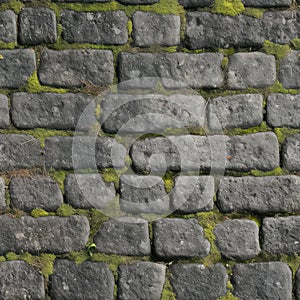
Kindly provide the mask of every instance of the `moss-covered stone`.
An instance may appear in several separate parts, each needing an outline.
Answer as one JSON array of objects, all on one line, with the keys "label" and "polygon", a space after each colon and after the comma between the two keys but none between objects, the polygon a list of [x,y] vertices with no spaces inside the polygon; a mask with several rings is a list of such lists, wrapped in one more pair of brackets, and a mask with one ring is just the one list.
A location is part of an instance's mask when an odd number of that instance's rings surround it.
[{"label": "moss-covered stone", "polygon": [[275,128],[274,131],[277,136],[279,143],[282,144],[284,142],[285,138],[289,136],[294,134],[298,134],[300,133],[300,129],[290,128],[282,127],[284,128]]},{"label": "moss-covered stone", "polygon": [[2,11],[9,9],[13,10],[16,14],[18,14],[24,6],[24,5],[21,1],[17,0],[11,0],[6,3],[1,4],[0,9]]},{"label": "moss-covered stone", "polygon": [[75,214],[75,209],[71,206],[68,204],[63,204],[57,209],[56,214],[57,216],[64,217],[68,217],[74,214]]},{"label": "moss-covered stone", "polygon": [[32,210],[30,214],[31,216],[35,218],[49,216],[49,213],[43,209],[39,208]]},{"label": "moss-covered stone", "polygon": [[213,12],[219,13],[224,15],[235,16],[242,13],[245,9],[245,8],[243,4],[240,0],[215,0],[213,7]]},{"label": "moss-covered stone", "polygon": [[263,47],[263,51],[267,54],[274,55],[276,58],[281,59],[287,56],[291,49],[289,45],[281,45],[273,43],[267,40],[264,43]]},{"label": "moss-covered stone", "polygon": [[294,49],[296,50],[300,50],[300,38],[295,38],[291,40],[291,44]]},{"label": "moss-covered stone", "polygon": [[245,11],[244,9],[243,14],[256,18],[260,19],[261,18],[263,17],[265,10],[261,9],[251,8],[245,8]]},{"label": "moss-covered stone", "polygon": [[229,136],[240,135],[252,134],[260,132],[265,132],[272,131],[272,128],[269,127],[266,123],[267,122],[263,122],[258,126],[257,126],[245,129],[241,128],[227,129],[224,130],[224,134]]}]

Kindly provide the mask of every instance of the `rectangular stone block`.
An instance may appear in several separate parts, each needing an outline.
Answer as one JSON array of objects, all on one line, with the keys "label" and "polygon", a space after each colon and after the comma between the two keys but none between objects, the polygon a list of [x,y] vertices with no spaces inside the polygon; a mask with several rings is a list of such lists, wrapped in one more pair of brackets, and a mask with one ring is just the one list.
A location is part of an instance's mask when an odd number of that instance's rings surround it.
[{"label": "rectangular stone block", "polygon": [[297,172],[300,171],[300,134],[295,134],[297,135],[293,135],[286,138],[282,147],[282,158],[283,168],[293,172]]},{"label": "rectangular stone block", "polygon": [[17,17],[13,11],[11,10],[7,10],[0,12],[0,25],[1,23],[0,30],[0,41],[4,42],[5,43],[9,43],[16,42],[17,40]]},{"label": "rectangular stone block", "polygon": [[10,124],[10,120],[9,109],[8,100],[7,96],[0,94],[0,128],[7,128]]},{"label": "rectangular stone block", "polygon": [[258,7],[280,7],[289,6],[292,2],[292,0],[242,0],[243,4],[247,7],[247,6]]},{"label": "rectangular stone block", "polygon": [[181,5],[185,8],[192,8],[205,7],[209,7],[213,4],[213,0],[178,0]]},{"label": "rectangular stone block", "polygon": [[300,61],[299,59],[300,51],[291,51],[285,58],[281,60],[279,69],[279,73],[278,77],[284,88],[291,89],[299,89],[300,87]]}]

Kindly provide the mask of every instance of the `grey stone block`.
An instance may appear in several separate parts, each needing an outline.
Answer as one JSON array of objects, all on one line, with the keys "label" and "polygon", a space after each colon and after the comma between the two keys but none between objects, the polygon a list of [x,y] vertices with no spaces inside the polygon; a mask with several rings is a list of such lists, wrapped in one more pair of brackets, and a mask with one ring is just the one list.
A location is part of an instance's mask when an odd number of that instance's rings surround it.
[{"label": "grey stone block", "polygon": [[285,58],[281,60],[279,70],[279,80],[282,84],[284,88],[291,89],[296,89],[300,88],[300,61],[299,59],[300,51],[291,51]]},{"label": "grey stone block", "polygon": [[213,198],[215,193],[214,184],[214,178],[210,176],[179,176],[175,178],[175,185],[170,195],[172,207],[172,210],[176,210],[176,212],[187,214],[208,211],[212,210],[214,205]]},{"label": "grey stone block", "polygon": [[228,73],[228,84],[229,88],[234,89],[245,89],[250,87],[255,88],[261,88],[273,85],[276,80],[276,64],[274,56],[258,52],[253,52],[251,53],[238,53],[234,54],[229,58]]},{"label": "grey stone block", "polygon": [[36,67],[36,63],[35,54],[32,49],[20,49],[18,50],[0,50],[0,54],[4,58],[0,60],[0,88],[6,88],[17,89],[25,85],[27,81],[34,71]]},{"label": "grey stone block", "polygon": [[0,94],[0,128],[7,128],[10,124],[10,118],[9,113],[8,100],[7,96],[3,95]]},{"label": "grey stone block", "polygon": [[259,254],[260,250],[259,239],[259,228],[254,221],[246,220],[242,220],[236,219],[234,220],[227,220],[221,223],[216,225],[214,233],[216,237],[216,241],[217,245],[220,250],[221,254],[225,257],[229,259],[238,260],[243,260],[250,259],[254,257]]},{"label": "grey stone block", "polygon": [[35,254],[46,252],[48,253],[61,254],[70,252],[83,250],[88,240],[89,234],[89,222],[85,216],[74,216],[63,218],[53,216],[36,218],[27,216],[19,218],[12,218],[6,215],[1,215],[0,220],[1,229],[0,236],[0,253],[4,254],[8,252],[13,252],[18,253],[29,252]]},{"label": "grey stone block", "polygon": [[142,47],[148,47],[152,45],[171,46],[180,44],[180,17],[175,15],[165,15],[138,11],[133,14],[132,20],[133,24],[133,38],[135,46]]},{"label": "grey stone block", "polygon": [[3,178],[0,178],[0,210],[3,209],[3,211],[6,207],[6,203],[5,190],[5,183]]},{"label": "grey stone block", "polygon": [[150,255],[151,251],[148,223],[142,219],[132,218],[127,218],[123,219],[115,220],[110,220],[104,223],[95,236],[94,241],[97,245],[96,252],[101,252],[101,253],[122,255],[137,256],[141,256]]},{"label": "grey stone block", "polygon": [[114,75],[113,55],[111,51],[107,50],[92,50],[88,49],[74,50],[69,50],[58,51],[52,50],[46,50],[42,53],[40,65],[38,72],[39,78],[42,84],[51,86],[67,88],[80,87],[87,83],[89,83],[100,86],[106,86],[112,83]]},{"label": "grey stone block", "polygon": [[206,267],[200,264],[175,264],[170,267],[171,276],[170,280],[173,287],[173,289],[176,294],[176,299],[181,300],[191,299],[196,300],[196,299],[207,300],[216,299],[226,294],[226,284],[228,276],[227,276],[225,267],[221,264],[217,264],[210,267]]},{"label": "grey stone block", "polygon": [[153,223],[154,248],[154,252],[158,257],[168,259],[184,257],[185,258],[194,257],[198,257],[202,258],[208,256],[210,249],[210,243],[205,238],[203,228],[201,227],[196,219],[184,219],[172,218],[168,219],[166,218],[158,220]]},{"label": "grey stone block", "polygon": [[11,200],[11,204],[15,207],[21,210],[28,212],[36,208],[41,208],[47,211],[56,211],[59,206],[63,203],[63,196],[59,187],[57,183],[52,178],[47,176],[34,175],[29,177],[13,177],[10,183],[9,189],[10,193]]},{"label": "grey stone block", "polygon": [[16,42],[17,40],[17,17],[13,11],[11,10],[6,10],[2,12],[0,12],[0,25],[1,23],[0,30],[0,40],[3,42],[7,43]]},{"label": "grey stone block", "polygon": [[38,272],[36,268],[22,261],[7,261],[0,264],[0,299],[45,299],[45,290],[44,279],[42,275]]},{"label": "grey stone block", "polygon": [[119,45],[127,43],[128,36],[127,27],[128,18],[124,12],[122,11],[94,12],[79,12],[67,10],[64,10],[61,15],[61,21],[63,28],[63,39],[70,43],[86,43],[108,45]]},{"label": "grey stone block", "polygon": [[[63,94],[47,93],[27,94],[29,93],[13,93],[11,105],[12,107],[11,113],[13,122],[16,127],[22,129],[44,128],[64,130],[87,130],[96,122],[96,118],[94,116],[95,106],[93,102],[93,98],[85,94],[79,93],[74,94],[70,93]],[[88,116],[88,122],[80,122],[80,125],[76,128],[78,122],[81,116],[85,115],[90,107],[92,111]]]},{"label": "grey stone block", "polygon": [[65,137],[61,136],[56,136],[45,139],[45,163],[48,168],[72,170],[73,169],[85,169],[89,168],[93,169],[100,168],[121,168],[125,166],[126,149],[112,138],[108,137],[95,138],[88,136]]},{"label": "grey stone block", "polygon": [[165,272],[166,268],[164,265],[151,262],[138,261],[130,264],[121,264],[118,269],[118,299],[123,300],[141,299],[145,299],[160,300],[165,280]]},{"label": "grey stone block", "polygon": [[299,267],[295,275],[295,296],[296,300],[299,300],[300,298],[300,269]]},{"label": "grey stone block", "polygon": [[[119,57],[119,78],[121,82],[132,80],[128,83],[124,84],[125,88],[154,88],[157,82],[161,79],[162,84],[167,88],[176,88],[188,86],[192,88],[217,88],[223,86],[224,76],[221,66],[223,55],[216,53],[186,54],[188,53],[139,53],[135,54],[122,52]],[[153,77],[150,81],[148,77]]]},{"label": "grey stone block", "polygon": [[208,106],[208,118],[209,128],[212,130],[221,130],[225,128],[232,128],[236,127],[247,128],[260,125],[263,120],[263,96],[260,94],[240,94],[214,98],[209,101]]},{"label": "grey stone block", "polygon": [[21,44],[29,45],[48,44],[55,43],[57,38],[56,17],[55,12],[49,9],[40,7],[42,8],[26,8],[22,9],[19,15],[19,40]]},{"label": "grey stone block", "polygon": [[293,2],[290,0],[242,0],[242,1],[245,6],[260,7],[281,7],[288,6]]},{"label": "grey stone block", "polygon": [[213,0],[178,0],[181,5],[185,8],[193,8],[204,7],[208,7],[212,5],[213,4]]},{"label": "grey stone block", "polygon": [[283,168],[288,170],[291,171],[300,171],[300,134],[295,134],[297,135],[290,136],[286,138],[282,147],[282,160]]},{"label": "grey stone block", "polygon": [[114,290],[114,277],[107,264],[100,262],[92,262],[86,261],[78,265],[71,261],[63,259],[55,260],[54,267],[54,272],[50,279],[51,279],[51,299],[55,300],[65,300],[72,299],[76,300],[83,299],[94,299],[113,300],[114,298],[113,294]]},{"label": "grey stone block", "polygon": [[233,277],[234,295],[243,300],[250,299],[262,299],[266,300],[277,299],[281,299],[292,300],[292,274],[288,265],[280,262],[268,262],[265,263],[236,264],[233,268]]},{"label": "grey stone block", "polygon": [[98,173],[96,174],[71,174],[67,175],[65,182],[65,192],[66,202],[70,204],[72,207],[86,209],[93,208],[102,209],[116,196],[116,192],[113,183],[108,183],[104,182],[100,174]]}]

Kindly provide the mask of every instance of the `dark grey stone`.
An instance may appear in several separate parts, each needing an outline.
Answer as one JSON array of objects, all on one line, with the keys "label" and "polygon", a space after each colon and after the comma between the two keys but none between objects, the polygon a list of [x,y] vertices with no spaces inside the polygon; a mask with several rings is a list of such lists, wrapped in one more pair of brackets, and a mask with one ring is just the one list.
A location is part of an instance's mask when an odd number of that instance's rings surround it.
[{"label": "dark grey stone", "polygon": [[180,44],[180,17],[175,15],[167,15],[157,14],[149,12],[144,12],[138,11],[133,14],[132,20],[133,24],[133,38],[135,46],[142,47],[148,47],[152,45],[171,46]]},{"label": "dark grey stone", "polygon": [[30,49],[21,49],[17,50],[0,50],[0,53],[3,58],[0,61],[0,88],[6,88],[17,89],[25,85],[27,81],[34,71],[36,67],[36,63],[35,54],[34,50]]},{"label": "dark grey stone", "polygon": [[113,55],[111,51],[107,50],[95,50],[87,49],[75,50],[71,49],[62,51],[48,50],[43,51],[41,58],[40,66],[38,72],[39,78],[42,84],[57,87],[69,88],[74,87],[80,87],[87,83],[89,83],[100,86],[106,86],[112,83],[114,75]]},{"label": "dark grey stone", "polygon": [[282,158],[283,168],[288,170],[291,171],[300,171],[300,134],[295,134],[297,135],[290,136],[286,138],[282,147]]},{"label": "dark grey stone", "polygon": [[0,210],[4,209],[6,208],[6,204],[5,189],[5,183],[3,178],[0,178]]},{"label": "dark grey stone", "polygon": [[1,263],[0,268],[0,299],[6,300],[13,299],[33,299],[40,300],[45,299],[45,290],[44,279],[42,275],[38,272],[36,268],[22,261],[8,261]]},{"label": "dark grey stone", "polygon": [[7,96],[3,95],[0,94],[0,128],[7,128],[10,124],[10,118],[9,113],[8,100]]},{"label": "dark grey stone", "polygon": [[279,80],[282,84],[284,88],[291,89],[296,89],[300,88],[300,61],[299,59],[300,51],[291,51],[285,58],[281,60],[279,70]]},{"label": "dark grey stone", "polygon": [[128,18],[124,12],[122,11],[94,12],[79,12],[67,10],[64,10],[61,15],[61,21],[63,28],[63,39],[70,43],[86,43],[108,45],[119,45],[127,43],[128,36],[127,27]]},{"label": "dark grey stone", "polygon": [[225,128],[232,128],[236,127],[247,128],[260,125],[263,120],[263,96],[260,94],[240,94],[214,98],[209,101],[208,108],[208,118],[209,128],[212,130],[221,130]]},{"label": "dark grey stone", "polygon": [[226,294],[226,284],[228,276],[227,276],[225,267],[221,264],[217,264],[210,267],[206,267],[200,264],[175,264],[170,267],[171,276],[170,280],[173,287],[173,289],[176,294],[176,299],[181,300],[187,300],[185,299],[194,300],[199,299],[203,300],[207,300],[216,299]]},{"label": "dark grey stone", "polygon": [[153,223],[154,249],[154,253],[159,257],[168,259],[184,257],[184,258],[195,257],[202,258],[208,256],[210,249],[210,243],[205,238],[203,228],[201,227],[196,219],[165,218],[158,220]]},{"label": "dark grey stone", "polygon": [[49,9],[40,7],[42,8],[26,8],[22,9],[19,15],[19,42],[22,44],[29,45],[48,44],[55,43],[57,38],[56,17],[55,12]]},{"label": "dark grey stone", "polygon": [[214,233],[216,237],[216,242],[218,247],[220,251],[223,256],[229,259],[238,260],[243,260],[250,259],[254,257],[259,254],[260,250],[259,239],[259,228],[255,222],[250,220],[242,220],[237,219],[233,220],[227,220],[221,223],[216,225]]},{"label": "dark grey stone", "polygon": [[207,211],[211,211],[214,205],[213,198],[215,193],[214,184],[214,178],[210,176],[179,176],[175,178],[175,185],[170,195],[172,207],[177,212],[187,214],[200,212]]},{"label": "dark grey stone", "polygon": [[113,300],[114,286],[114,277],[107,264],[100,262],[92,262],[86,261],[78,265],[71,261],[63,259],[55,260],[54,267],[54,272],[51,278],[51,299],[55,300],[67,300],[72,299],[77,300],[81,300],[85,299],[90,300],[94,299]]},{"label": "dark grey stone", "polygon": [[208,7],[212,5],[213,4],[213,0],[178,0],[181,5],[186,8],[193,8],[204,7]]},{"label": "dark grey stone", "polygon": [[228,73],[228,84],[229,88],[234,89],[259,88],[270,86],[274,84],[276,80],[276,64],[274,56],[258,52],[253,52],[251,53],[238,53],[234,54],[229,58]]},{"label": "dark grey stone", "polygon": [[104,223],[96,235],[93,241],[97,244],[96,252],[99,252],[109,254],[141,256],[150,255],[151,251],[148,223],[142,219],[130,218],[123,218],[125,219],[114,220],[110,220]]},{"label": "dark grey stone", "polygon": [[153,4],[159,2],[159,0],[120,0],[117,2],[119,2],[126,5],[146,5]]},{"label": "dark grey stone", "polygon": [[52,216],[36,218],[26,216],[19,218],[12,218],[6,215],[0,215],[0,222],[1,227],[0,238],[0,253],[3,254],[10,252],[20,253],[27,252],[37,254],[45,252],[57,254],[61,254],[70,252],[83,250],[88,240],[89,234],[89,224],[88,219],[84,216],[73,216],[64,218]]},{"label": "dark grey stone", "polygon": [[292,2],[292,0],[242,0],[242,1],[245,6],[260,7],[280,7],[289,6]]},{"label": "dark grey stone", "polygon": [[266,263],[237,264],[233,267],[233,277],[234,295],[243,300],[250,299],[270,300],[277,299],[281,299],[292,300],[292,274],[290,268],[286,264],[279,262],[268,262]]},{"label": "dark grey stone", "polygon": [[0,30],[0,40],[3,42],[7,43],[16,42],[17,40],[17,17],[13,11],[11,10],[6,10],[2,12],[0,12],[0,25],[1,23]]},{"label": "dark grey stone", "polygon": [[296,300],[299,300],[300,298],[300,269],[299,267],[295,275],[295,294]]},{"label": "dark grey stone", "polygon": [[76,208],[81,208],[86,209],[93,208],[102,209],[116,196],[116,192],[113,183],[108,183],[104,182],[100,174],[99,173],[95,174],[71,174],[67,175],[65,182],[65,192],[66,202],[72,206]]},{"label": "dark grey stone", "polygon": [[134,263],[126,264],[121,264],[118,269],[118,299],[123,300],[130,300],[134,299],[138,300],[147,299],[156,300],[160,300],[165,280],[165,272],[166,268],[164,265],[151,262],[139,261]]}]

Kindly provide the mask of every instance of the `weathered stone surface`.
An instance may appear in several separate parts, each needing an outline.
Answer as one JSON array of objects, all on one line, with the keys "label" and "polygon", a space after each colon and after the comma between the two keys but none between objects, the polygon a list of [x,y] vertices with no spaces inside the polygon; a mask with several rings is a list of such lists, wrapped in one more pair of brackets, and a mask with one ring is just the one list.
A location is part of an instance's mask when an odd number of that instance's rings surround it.
[{"label": "weathered stone surface", "polygon": [[46,50],[42,53],[40,66],[39,69],[39,78],[42,84],[51,86],[68,88],[73,87],[80,87],[84,85],[84,83],[91,83],[100,86],[106,86],[112,83],[114,75],[113,56],[112,52],[108,50],[92,50],[88,49],[74,50],[69,50],[58,51],[52,50]]},{"label": "weathered stone surface", "polygon": [[175,15],[165,15],[146,12],[136,11],[132,17],[133,27],[133,37],[135,45],[141,47],[148,47],[152,45],[171,46],[180,44],[180,17]]},{"label": "weathered stone surface", "polygon": [[[300,216],[291,216],[289,217],[267,218],[263,220],[262,232],[263,230],[263,250],[270,253],[291,254],[296,253],[300,254]],[[299,199],[299,193],[298,196]]]},{"label": "weathered stone surface", "polygon": [[[46,93],[31,94],[27,93],[15,93],[12,97],[12,121],[17,128],[24,129],[44,128],[64,130],[75,130],[80,117],[82,116],[84,111],[89,106],[94,110],[95,106],[92,97],[82,93],[68,93],[64,94]],[[85,127],[83,128],[77,128],[77,130],[88,130],[96,120],[92,114],[89,114],[88,122],[79,127]]]},{"label": "weathered stone surface", "polygon": [[173,289],[176,294],[176,299],[180,300],[193,299],[199,299],[205,300],[216,299],[226,294],[226,284],[228,276],[227,276],[225,267],[221,264],[217,264],[210,267],[206,267],[200,264],[175,264],[170,267],[171,276],[170,280],[173,287]]},{"label": "weathered stone surface", "polygon": [[126,175],[122,175],[120,179],[120,203],[121,209],[127,212],[136,213],[156,213],[161,214],[166,213],[169,209],[169,198],[165,191],[164,181],[160,177],[154,176]]},{"label": "weathered stone surface", "polygon": [[196,219],[186,219],[172,218],[168,219],[166,218],[158,220],[153,223],[154,249],[154,253],[159,257],[170,259],[172,258],[185,257],[185,258],[192,257],[198,257],[202,258],[208,256],[210,249],[210,243],[205,239],[204,234],[203,228],[201,227]]},{"label": "weathered stone surface", "polygon": [[71,261],[63,259],[55,260],[54,267],[54,272],[51,278],[51,299],[55,300],[82,299],[94,299],[113,300],[114,298],[113,294],[114,290],[114,277],[107,264],[100,262],[92,262],[86,261],[78,265]]},{"label": "weathered stone surface", "polygon": [[300,211],[300,204],[298,200],[300,192],[300,177],[289,175],[284,176],[252,177],[225,177],[221,179],[217,197],[220,209],[225,213],[232,212],[253,212],[257,213],[296,212]]},{"label": "weathered stone surface", "polygon": [[43,165],[40,142],[37,139],[30,135],[16,134],[0,134],[0,170],[10,170],[30,168],[38,167],[42,167]]},{"label": "weathered stone surface", "polygon": [[84,216],[73,216],[65,218],[55,217],[46,217],[34,218],[27,216],[19,218],[12,218],[6,215],[0,215],[0,222],[1,227],[0,238],[0,253],[4,254],[8,252],[13,252],[17,253],[28,252],[36,254],[45,252],[59,254],[67,253],[71,251],[78,251],[83,250],[88,240],[89,232],[89,224],[87,218]]},{"label": "weathered stone surface", "polygon": [[49,9],[40,7],[42,8],[26,8],[22,9],[19,15],[19,40],[21,44],[31,45],[46,44],[55,43],[56,39],[57,39],[56,18],[55,12]]},{"label": "weathered stone surface", "polygon": [[6,10],[2,12],[0,12],[0,25],[1,23],[0,30],[0,39],[1,41],[6,43],[15,42],[17,41],[17,17],[12,10]]},{"label": "weathered stone surface", "polygon": [[166,268],[164,265],[151,262],[138,261],[134,263],[128,264],[120,264],[118,271],[118,299],[122,300],[143,299],[147,299],[160,300],[165,280],[165,272]]},{"label": "weathered stone surface", "polygon": [[208,108],[208,116],[209,128],[212,130],[220,130],[226,128],[232,128],[237,127],[246,128],[260,125],[263,120],[263,96],[260,94],[240,94],[214,98],[209,101]]},{"label": "weathered stone surface", "polygon": [[3,299],[45,299],[45,292],[44,279],[42,275],[38,272],[36,268],[22,261],[7,261],[0,264],[0,298]]},{"label": "weathered stone surface", "polygon": [[6,207],[5,189],[5,183],[3,178],[0,178],[0,210],[3,209],[7,208]]},{"label": "weathered stone surface", "polygon": [[[53,2],[57,2],[61,3],[65,2],[66,3],[84,3],[82,4],[87,3],[102,2],[109,2],[112,0],[53,0]],[[27,1],[29,0],[25,0]]]},{"label": "weathered stone surface", "polygon": [[290,171],[300,171],[300,134],[295,134],[297,135],[290,136],[286,138],[282,147],[282,158],[283,168],[284,168]]},{"label": "weathered stone surface", "polygon": [[86,209],[93,208],[102,209],[116,196],[116,192],[113,183],[108,183],[104,182],[100,174],[70,174],[66,177],[65,184],[65,192],[66,202],[72,206],[76,208],[81,208]]},{"label": "weathered stone surface", "polygon": [[168,96],[156,94],[136,95],[138,94],[109,94],[101,103],[101,114],[100,121],[104,130],[109,133],[148,133],[161,132],[168,128],[200,127],[204,125],[206,117],[205,114],[206,101],[201,95],[186,95],[176,94]]},{"label": "weathered stone surface", "polygon": [[234,295],[242,299],[281,299],[292,300],[292,274],[290,268],[286,264],[279,262],[269,262],[267,263],[236,264],[233,268],[233,277]]},{"label": "weathered stone surface", "polygon": [[[188,54],[186,53],[139,53],[135,54],[122,52],[119,57],[119,77],[121,82],[132,80],[124,86],[127,88],[153,88],[159,79],[161,79],[163,85],[167,88],[177,88],[181,86],[188,86],[192,88],[215,88],[223,86],[224,76],[221,66],[223,55],[216,53]],[[144,77],[152,77],[152,79],[146,78]]]},{"label": "weathered stone surface", "polygon": [[142,5],[153,4],[159,2],[159,0],[120,0],[117,2],[119,2],[126,5]]},{"label": "weathered stone surface", "polygon": [[11,202],[13,206],[21,210],[28,212],[36,208],[40,208],[44,209],[48,211],[55,211],[63,202],[63,197],[60,189],[57,183],[52,178],[47,176],[34,175],[29,177],[13,177],[10,183],[10,192]]},{"label": "weathered stone surface", "polygon": [[300,298],[300,269],[299,267],[295,275],[295,296],[297,300],[299,300]]},{"label": "weathered stone surface", "polygon": [[21,87],[27,83],[27,81],[34,71],[36,67],[36,63],[35,54],[32,49],[21,49],[17,50],[0,50],[0,54],[4,58],[0,60],[0,88],[9,88],[16,89]]},{"label": "weathered stone surface", "polygon": [[0,128],[7,128],[10,124],[10,118],[9,113],[8,100],[7,96],[3,95],[0,94]]},{"label": "weathered stone surface", "polygon": [[116,45],[125,44],[128,38],[127,25],[128,19],[125,13],[122,11],[94,12],[79,12],[67,10],[63,10],[61,17],[61,21],[63,28],[63,38],[70,43],[86,43],[108,45]]},{"label": "weathered stone surface", "polygon": [[193,8],[204,7],[208,7],[212,5],[213,4],[213,0],[178,0],[181,5],[186,8]]},{"label": "weathered stone surface", "polygon": [[274,56],[258,52],[253,52],[251,53],[238,53],[234,54],[229,58],[228,73],[228,84],[229,88],[234,89],[245,89],[250,87],[255,88],[261,88],[273,85],[276,80],[276,64]]},{"label": "weathered stone surface", "polygon": [[112,138],[108,137],[94,138],[87,136],[66,137],[56,136],[45,139],[45,159],[46,167],[57,169],[64,169],[68,170],[72,169],[101,168],[109,168],[113,167],[117,168],[121,168],[125,166],[126,149]]},{"label": "weathered stone surface", "polygon": [[94,241],[97,246],[95,251],[108,254],[129,255],[140,256],[150,255],[151,249],[149,235],[148,223],[142,219],[130,218],[115,220],[110,220],[104,223],[96,235]]},{"label": "weathered stone surface", "polygon": [[279,7],[288,6],[293,2],[290,0],[242,0],[242,1],[245,6],[260,7]]},{"label": "weathered stone surface", "polygon": [[220,251],[223,256],[229,259],[238,260],[243,260],[250,259],[259,254],[260,250],[259,239],[259,228],[254,221],[246,220],[242,220],[236,219],[234,220],[227,220],[219,224],[217,224],[214,233],[216,237],[216,242],[218,247]]},{"label": "weathered stone surface", "polygon": [[171,200],[172,210],[176,210],[176,212],[188,214],[193,213],[204,211],[209,211],[213,209],[214,204],[213,199],[215,192],[214,185],[214,181],[213,177],[209,176],[179,176],[175,178],[175,185],[170,195]]},{"label": "weathered stone surface", "polygon": [[282,84],[284,88],[293,89],[293,88],[297,89],[300,88],[300,61],[299,59],[300,51],[291,51],[285,58],[281,60],[280,64],[279,73],[279,80]]}]

